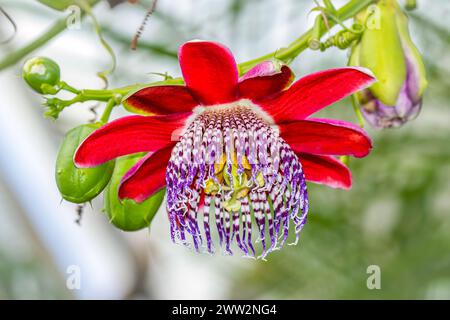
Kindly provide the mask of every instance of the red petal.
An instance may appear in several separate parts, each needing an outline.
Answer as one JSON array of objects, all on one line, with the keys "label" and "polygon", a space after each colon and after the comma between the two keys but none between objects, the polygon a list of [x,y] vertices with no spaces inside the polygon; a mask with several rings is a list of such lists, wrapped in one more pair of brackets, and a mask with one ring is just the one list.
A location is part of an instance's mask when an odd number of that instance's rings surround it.
[{"label": "red petal", "polygon": [[206,105],[218,104],[230,102],[236,100],[236,87],[238,80],[238,72],[235,60],[229,49],[215,42],[201,41],[192,41],[186,43],[179,48],[179,60],[183,76],[187,86],[198,100]]},{"label": "red petal", "polygon": [[299,152],[304,152],[313,154],[334,155],[351,155],[357,157],[365,157],[370,151],[372,144],[370,139],[363,130],[350,123],[342,121],[336,121],[325,119],[311,119],[309,120],[301,120],[283,123],[279,125],[280,133],[281,137],[289,144],[294,151]]},{"label": "red petal", "polygon": [[160,115],[183,112],[190,112],[193,108],[199,104],[193,97],[188,89],[185,86],[169,85],[163,86],[156,86],[144,88],[136,92],[126,99],[124,103],[125,108],[131,112],[147,115]]},{"label": "red petal", "polygon": [[94,132],[84,140],[78,148],[74,158],[75,164],[80,167],[90,167],[95,166],[120,156],[140,152],[152,152],[161,149],[177,139],[177,130],[183,127],[186,119],[191,113],[185,113],[165,116],[155,116],[151,117],[141,116],[129,116],[118,119],[107,124]]},{"label": "red petal", "polygon": [[244,74],[239,80],[241,82],[247,79],[257,77],[273,75],[274,74],[279,73],[282,65],[281,63],[275,63],[274,61],[270,60],[266,60],[256,65]]},{"label": "red petal", "polygon": [[131,168],[124,176],[119,187],[118,195],[120,199],[128,198],[140,203],[144,201],[153,194],[163,188],[166,184],[165,176],[167,164],[170,158],[174,143],[168,146],[144,157]]},{"label": "red petal", "polygon": [[241,79],[238,85],[240,96],[251,99],[256,100],[269,97],[285,89],[293,80],[294,76],[290,68],[284,65],[279,68],[273,61],[267,61],[257,65],[252,69],[243,77]]},{"label": "red petal", "polygon": [[278,122],[304,119],[317,111],[343,98],[369,86],[376,80],[370,71],[366,69],[353,67],[347,67],[327,70],[311,74],[304,77],[295,82],[291,87],[275,97],[259,104]]},{"label": "red petal", "polygon": [[351,189],[352,179],[350,170],[341,162],[333,157],[314,155],[303,153],[297,153],[305,175],[306,180],[316,183],[326,185],[333,188]]}]

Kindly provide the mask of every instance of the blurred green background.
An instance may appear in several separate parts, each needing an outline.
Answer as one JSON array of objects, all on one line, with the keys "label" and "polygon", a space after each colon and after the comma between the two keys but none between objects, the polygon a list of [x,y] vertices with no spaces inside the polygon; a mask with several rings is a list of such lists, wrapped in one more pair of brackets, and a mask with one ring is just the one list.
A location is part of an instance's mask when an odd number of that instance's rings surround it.
[{"label": "blurred green background", "polygon": [[[59,142],[67,129],[91,119],[90,105],[74,106],[64,111],[57,123],[43,118],[40,98],[29,91],[20,79],[20,63],[0,72],[1,118],[13,110],[30,131],[19,130],[19,125],[5,129],[0,151],[0,267],[0,299],[130,298],[314,299],[450,299],[450,2],[443,0],[419,1],[417,9],[410,14],[412,36],[423,55],[427,66],[429,85],[420,117],[401,128],[382,131],[368,129],[374,141],[374,149],[366,159],[350,159],[354,182],[352,191],[341,191],[313,185],[308,185],[311,207],[310,215],[298,246],[285,248],[270,255],[267,262],[243,259],[237,254],[233,257],[199,255],[171,244],[164,210],[160,210],[149,232],[145,230],[132,234],[115,231],[101,212],[102,204],[99,200],[85,210],[81,226],[75,224],[77,206],[65,203],[60,205],[51,169]],[[195,38],[213,39],[224,43],[232,49],[239,61],[251,59],[287,44],[312,25],[314,16],[307,14],[314,5],[313,1],[277,0],[224,1],[212,0],[189,1],[160,0],[142,35],[138,51],[130,51],[129,44],[151,2],[146,0],[134,5],[123,3],[111,10],[104,0],[94,10],[118,58],[118,67],[111,79],[112,87],[138,82],[159,80],[152,72],[166,72],[179,76],[175,50],[182,42]],[[80,87],[102,87],[95,73],[109,66],[109,57],[99,44],[90,20],[86,19],[79,30],[68,30],[29,56],[40,54],[54,58],[62,68],[63,79]],[[0,60],[40,34],[57,19],[66,16],[31,0],[12,1],[2,0],[0,5],[16,22],[19,31],[11,42],[0,45]],[[321,69],[346,65],[347,52],[332,48],[323,53],[306,51],[291,65],[298,77]],[[41,157],[33,152],[25,162],[35,171],[25,178],[36,192],[24,192],[18,181],[25,173],[20,169],[10,169],[7,165],[16,160],[5,145],[12,142],[17,149],[29,148],[21,143],[31,139],[42,153]],[[321,116],[357,121],[348,99],[321,112]],[[81,265],[81,289],[67,289],[67,269],[73,257],[75,265]],[[378,265],[381,271],[381,290],[369,290],[366,284],[369,265]],[[13,30],[3,16],[0,21],[2,40]],[[114,111],[115,118],[124,115],[124,111]],[[333,1],[338,7],[347,1]]]}]

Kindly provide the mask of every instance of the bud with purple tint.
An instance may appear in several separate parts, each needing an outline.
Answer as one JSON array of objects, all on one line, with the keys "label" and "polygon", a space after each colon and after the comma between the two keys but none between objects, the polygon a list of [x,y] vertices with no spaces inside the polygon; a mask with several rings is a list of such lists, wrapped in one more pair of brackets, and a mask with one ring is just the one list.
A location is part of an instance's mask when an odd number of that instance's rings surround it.
[{"label": "bud with purple tint", "polygon": [[[349,65],[366,67],[372,71],[378,80],[373,86],[360,92],[356,96],[365,119],[374,127],[381,128],[399,127],[408,121],[414,119],[420,112],[423,94],[427,85],[424,65],[420,54],[411,39],[408,28],[408,18],[395,0],[382,0],[366,11],[361,13],[355,19],[367,25],[359,43],[353,47]],[[375,23],[369,25],[368,21],[375,19]]]}]

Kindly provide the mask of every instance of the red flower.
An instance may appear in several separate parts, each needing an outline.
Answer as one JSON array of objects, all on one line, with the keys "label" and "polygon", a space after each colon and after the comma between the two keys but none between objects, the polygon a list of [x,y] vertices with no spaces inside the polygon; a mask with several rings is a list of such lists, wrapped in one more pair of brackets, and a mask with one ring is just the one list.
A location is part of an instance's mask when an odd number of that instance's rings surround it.
[{"label": "red flower", "polygon": [[[218,43],[203,41],[192,41],[181,46],[179,52],[180,65],[186,85],[168,85],[147,87],[136,92],[124,101],[129,110],[146,115],[133,115],[116,120],[95,131],[80,146],[75,156],[75,163],[81,167],[95,166],[120,156],[138,152],[150,152],[124,176],[119,191],[119,198],[131,198],[140,202],[167,185],[167,208],[170,220],[172,241],[186,243],[186,232],[192,236],[194,245],[197,250],[203,239],[197,220],[201,213],[207,250],[213,252],[210,225],[210,211],[214,211],[220,245],[224,243],[226,251],[231,253],[230,246],[234,239],[245,254],[255,254],[252,238],[252,214],[257,225],[263,250],[262,257],[277,247],[278,239],[280,248],[287,239],[290,219],[294,224],[297,242],[299,233],[306,221],[308,204],[305,180],[347,190],[351,185],[351,174],[347,167],[334,157],[338,155],[366,156],[371,148],[371,141],[363,130],[350,123],[333,120],[308,118],[311,114],[373,83],[375,78],[367,71],[359,68],[342,68],[326,70],[303,77],[290,86],[294,76],[289,67],[270,61],[260,63],[239,79],[236,62],[230,51]],[[266,224],[271,243],[266,247]]]}]

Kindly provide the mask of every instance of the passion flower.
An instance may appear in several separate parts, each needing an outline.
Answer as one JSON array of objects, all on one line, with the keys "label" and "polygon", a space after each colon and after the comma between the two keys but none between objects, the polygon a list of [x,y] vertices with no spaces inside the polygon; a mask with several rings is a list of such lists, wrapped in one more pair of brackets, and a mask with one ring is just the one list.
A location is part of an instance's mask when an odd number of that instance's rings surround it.
[{"label": "passion flower", "polygon": [[235,58],[228,49],[220,44],[206,41],[190,41],[181,46],[179,52],[180,65],[186,85],[169,85],[146,87],[126,98],[127,109],[149,116],[135,115],[115,120],[91,134],[80,146],[74,157],[77,166],[92,167],[123,155],[145,151],[149,153],[140,164],[125,175],[118,192],[121,199],[130,198],[140,203],[162,188],[167,187],[167,208],[170,225],[170,234],[173,241],[200,250],[203,246],[211,254],[215,249],[212,236],[214,223],[219,243],[225,252],[231,254],[233,242],[248,256],[256,256],[253,228],[255,224],[262,251],[259,257],[263,258],[270,252],[283,246],[287,239],[292,225],[296,243],[307,218],[308,202],[306,180],[346,189],[351,187],[351,175],[347,167],[333,156],[350,155],[362,157],[369,153],[371,141],[361,129],[350,123],[326,119],[310,119],[310,115],[328,105],[372,84],[375,78],[366,70],[358,68],[341,68],[322,71],[302,78],[291,85],[294,75],[288,66],[270,61],[260,63],[239,79]]}]

